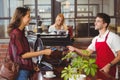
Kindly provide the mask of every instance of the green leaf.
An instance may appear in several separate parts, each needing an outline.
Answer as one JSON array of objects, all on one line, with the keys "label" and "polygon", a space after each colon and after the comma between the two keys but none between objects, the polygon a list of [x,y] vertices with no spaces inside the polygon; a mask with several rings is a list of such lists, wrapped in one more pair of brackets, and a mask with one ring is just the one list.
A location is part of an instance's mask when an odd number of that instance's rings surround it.
[{"label": "green leaf", "polygon": [[94,59],[89,59],[89,62],[90,64],[95,63],[96,60]]},{"label": "green leaf", "polygon": [[92,67],[90,70],[90,74],[93,76],[95,76],[95,71]]},{"label": "green leaf", "polygon": [[95,73],[97,72],[97,68],[93,68]]},{"label": "green leaf", "polygon": [[67,74],[68,73],[63,73],[61,76],[62,78],[66,76]]},{"label": "green leaf", "polygon": [[81,68],[83,69],[88,67],[88,65],[83,65]]},{"label": "green leaf", "polygon": [[87,68],[86,73],[86,75],[89,75],[90,73],[90,68]]},{"label": "green leaf", "polygon": [[99,68],[98,67],[96,64],[92,64],[91,67],[95,68]]},{"label": "green leaf", "polygon": [[82,53],[87,54],[90,52],[86,50],[82,50]]},{"label": "green leaf", "polygon": [[68,80],[68,77],[67,74],[64,78],[64,80]]},{"label": "green leaf", "polygon": [[[78,56],[72,57],[77,53],[73,52],[69,52],[64,58],[65,59],[69,59],[67,58],[71,59],[71,61],[70,65],[69,65],[63,69],[61,73],[62,73],[61,77],[65,79],[63,80],[68,80],[72,75],[75,79],[76,77],[77,74],[81,74],[83,71],[86,75],[90,75],[94,76],[97,71],[97,65],[95,63],[95,59],[91,58],[88,56],[86,57],[82,56]],[[89,55],[89,52],[85,50],[83,50],[83,53],[87,54],[88,53]],[[78,70],[73,70],[76,69]]]},{"label": "green leaf", "polygon": [[61,74],[62,73],[66,73],[66,70],[62,70]]},{"label": "green leaf", "polygon": [[74,54],[75,56],[76,52],[68,52],[70,53],[66,53],[68,54],[62,58],[62,60],[69,59],[73,57]]}]

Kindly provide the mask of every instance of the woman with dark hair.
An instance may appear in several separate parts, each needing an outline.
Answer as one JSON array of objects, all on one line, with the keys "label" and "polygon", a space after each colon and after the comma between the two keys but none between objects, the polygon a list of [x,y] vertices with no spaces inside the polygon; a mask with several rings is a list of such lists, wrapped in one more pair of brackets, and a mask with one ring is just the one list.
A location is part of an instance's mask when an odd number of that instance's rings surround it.
[{"label": "woman with dark hair", "polygon": [[13,16],[9,25],[8,26],[8,34],[10,38],[9,47],[9,54],[12,61],[17,62],[20,66],[18,75],[16,79],[17,80],[28,80],[30,78],[30,74],[31,74],[34,68],[33,67],[32,57],[34,57],[42,55],[50,55],[52,51],[51,49],[47,49],[35,52],[30,52],[30,49],[28,41],[26,37],[25,38],[24,28],[28,25],[31,18],[30,17],[30,10],[29,8],[21,7],[17,7]]}]

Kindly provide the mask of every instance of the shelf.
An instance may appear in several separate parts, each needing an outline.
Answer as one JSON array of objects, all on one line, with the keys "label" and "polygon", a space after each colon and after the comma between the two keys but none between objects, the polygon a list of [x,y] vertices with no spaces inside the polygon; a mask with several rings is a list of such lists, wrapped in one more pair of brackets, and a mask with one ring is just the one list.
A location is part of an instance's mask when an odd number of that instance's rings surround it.
[{"label": "shelf", "polygon": [[[40,16],[40,20],[41,20],[43,25],[51,25],[51,16],[52,18],[51,13],[51,4],[48,3],[46,4],[47,3],[44,4],[43,2],[39,2],[39,0],[37,6],[34,4],[33,3],[29,4],[26,4],[23,6],[30,7],[31,11],[31,17],[32,19],[36,17],[37,16]],[[36,6],[38,10],[36,11],[35,12],[36,8],[35,10]],[[49,2],[51,3],[51,1]],[[37,15],[36,14],[37,11]]]}]

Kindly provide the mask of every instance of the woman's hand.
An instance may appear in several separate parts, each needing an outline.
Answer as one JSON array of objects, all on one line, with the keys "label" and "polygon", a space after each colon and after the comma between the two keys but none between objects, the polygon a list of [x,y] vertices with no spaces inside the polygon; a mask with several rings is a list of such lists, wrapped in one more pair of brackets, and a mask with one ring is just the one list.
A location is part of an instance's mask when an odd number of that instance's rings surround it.
[{"label": "woman's hand", "polygon": [[43,52],[44,55],[50,55],[52,52],[52,50],[50,49],[44,49]]}]

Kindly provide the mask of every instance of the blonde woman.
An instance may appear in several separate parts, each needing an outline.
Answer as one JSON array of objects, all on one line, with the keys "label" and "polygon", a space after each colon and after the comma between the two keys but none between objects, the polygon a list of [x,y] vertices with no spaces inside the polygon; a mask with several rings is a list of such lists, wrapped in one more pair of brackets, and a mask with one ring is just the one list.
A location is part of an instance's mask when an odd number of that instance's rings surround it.
[{"label": "blonde woman", "polygon": [[60,30],[65,30],[67,35],[68,33],[68,28],[64,23],[64,15],[60,13],[60,14],[57,15],[56,19],[54,24],[50,26],[48,32],[53,33],[51,32],[56,32]]}]

